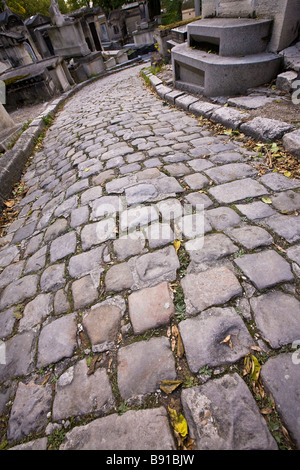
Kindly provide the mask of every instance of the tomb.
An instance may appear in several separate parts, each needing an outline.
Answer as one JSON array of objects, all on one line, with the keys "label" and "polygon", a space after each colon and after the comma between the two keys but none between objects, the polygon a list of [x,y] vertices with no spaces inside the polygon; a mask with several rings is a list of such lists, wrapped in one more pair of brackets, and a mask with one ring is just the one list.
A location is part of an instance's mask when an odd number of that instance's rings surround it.
[{"label": "tomb", "polygon": [[[202,19],[191,23],[186,26],[186,31],[174,31],[171,54],[172,59],[173,77],[176,88],[205,96],[231,96],[246,93],[247,89],[271,82],[281,70],[282,62],[282,57],[278,52],[298,37],[300,24],[300,2],[293,0],[202,0]],[[186,32],[186,41],[182,41]]]}]

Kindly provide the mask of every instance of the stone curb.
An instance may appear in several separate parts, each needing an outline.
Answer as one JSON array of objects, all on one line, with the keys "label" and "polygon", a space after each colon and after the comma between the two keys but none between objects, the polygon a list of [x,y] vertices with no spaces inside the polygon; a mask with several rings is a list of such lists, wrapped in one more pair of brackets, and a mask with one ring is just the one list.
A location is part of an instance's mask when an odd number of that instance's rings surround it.
[{"label": "stone curb", "polygon": [[257,117],[249,120],[249,114],[245,111],[241,111],[231,107],[226,107],[214,104],[209,101],[200,101],[196,96],[177,89],[173,87],[171,88],[167,86],[156,76],[150,73],[145,74],[149,79],[152,87],[160,98],[176,106],[197,116],[202,116],[213,121],[221,124],[230,129],[239,130],[248,136],[258,141],[271,142],[281,140],[285,149],[297,158],[300,158],[300,131],[293,126],[285,122],[267,118]]},{"label": "stone curb", "polygon": [[25,165],[33,151],[37,138],[46,126],[46,118],[56,113],[58,109],[65,101],[86,86],[102,78],[134,66],[141,62],[142,58],[140,56],[123,64],[120,64],[105,72],[76,85],[70,90],[62,94],[56,99],[38,116],[31,122],[29,126],[20,136],[12,149],[6,151],[4,155],[0,159],[0,213],[4,205],[4,201],[10,196],[13,186],[20,178],[24,169]]}]

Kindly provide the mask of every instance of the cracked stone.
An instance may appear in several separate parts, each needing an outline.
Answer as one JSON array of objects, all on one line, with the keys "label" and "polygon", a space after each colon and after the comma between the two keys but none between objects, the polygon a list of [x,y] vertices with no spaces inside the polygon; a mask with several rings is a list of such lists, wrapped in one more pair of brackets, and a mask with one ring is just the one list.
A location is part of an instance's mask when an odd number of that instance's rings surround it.
[{"label": "cracked stone", "polygon": [[[182,391],[181,398],[185,417],[188,422],[190,435],[195,441],[195,449],[200,450],[249,450],[253,449],[268,450],[277,450],[277,445],[268,428],[251,393],[243,380],[238,374],[234,373],[208,382],[198,387],[193,387]],[[226,422],[226,432],[223,432],[224,422]]]},{"label": "cracked stone", "polygon": [[73,416],[78,416],[101,411],[109,412],[114,407],[114,399],[108,377],[105,369],[101,368],[96,369],[93,374],[87,375],[88,370],[85,358],[67,370],[61,375],[56,385],[55,397],[53,405],[53,420],[55,421],[67,418]]},{"label": "cracked stone", "polygon": [[83,321],[83,325],[86,330],[92,346],[98,346],[96,351],[99,351],[99,345],[106,349],[111,342],[113,344],[117,336],[120,326],[122,315],[121,309],[114,305],[100,304],[92,307],[84,316]]},{"label": "cracked stone", "polygon": [[50,384],[46,384],[45,386],[37,385],[32,382],[26,385],[20,382],[18,386],[15,399],[12,408],[8,426],[8,440],[19,440],[28,436],[29,434],[41,432],[46,426],[48,421],[47,414],[51,409],[52,399],[52,389]]},{"label": "cracked stone", "polygon": [[61,236],[57,238],[51,243],[50,252],[50,262],[52,263],[74,253],[76,249],[76,245],[77,241],[76,237],[76,233],[73,231]]}]

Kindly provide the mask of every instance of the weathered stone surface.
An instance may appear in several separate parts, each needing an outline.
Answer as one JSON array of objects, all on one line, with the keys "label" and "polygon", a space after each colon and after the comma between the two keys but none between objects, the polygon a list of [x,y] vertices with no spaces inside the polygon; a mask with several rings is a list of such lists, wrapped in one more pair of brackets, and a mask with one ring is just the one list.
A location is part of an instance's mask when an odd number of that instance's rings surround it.
[{"label": "weathered stone surface", "polygon": [[244,112],[239,111],[235,109],[222,107],[213,112],[211,116],[211,120],[219,122],[225,126],[230,128],[232,129],[236,129],[240,127],[240,126],[244,121],[245,120],[250,117],[250,115]]},{"label": "weathered stone surface", "polygon": [[257,172],[253,167],[244,163],[230,163],[232,164],[223,165],[219,167],[215,167],[203,171],[216,183],[225,183],[233,180],[238,179],[249,177],[255,175]]},{"label": "weathered stone surface", "polygon": [[22,450],[20,451],[27,450],[39,450],[37,451],[47,450],[47,438],[40,438],[29,442],[15,446],[10,448],[10,450]]},{"label": "weathered stone surface", "polygon": [[8,265],[12,262],[14,261],[18,261],[19,259],[19,251],[18,247],[14,246],[10,246],[3,248],[0,252],[0,268],[6,267]]},{"label": "weathered stone surface", "polygon": [[188,272],[194,272],[203,271],[207,269],[208,265],[214,261],[234,253],[234,252],[238,251],[238,247],[232,243],[232,242],[228,237],[223,234],[212,234],[204,237],[203,241],[203,245],[198,243],[198,239],[188,241],[185,245],[185,247],[188,252],[190,256],[191,262],[188,268]]},{"label": "weathered stone surface", "polygon": [[73,282],[72,287],[72,293],[74,305],[75,310],[83,308],[88,305],[92,304],[93,302],[97,300],[98,296],[98,292],[97,288],[99,284],[99,280],[97,276],[95,279],[91,273]]},{"label": "weathered stone surface", "polygon": [[192,172],[191,171],[184,163],[180,162],[179,163],[175,163],[168,165],[165,166],[165,169],[173,176],[179,177],[185,175],[187,175]]},{"label": "weathered stone surface", "polygon": [[299,353],[291,353],[281,354],[268,360],[262,367],[261,372],[261,377],[264,385],[274,398],[276,404],[277,402],[277,409],[294,442],[296,443],[297,449],[300,449],[299,409],[299,382],[300,378],[299,357]]},{"label": "weathered stone surface", "polygon": [[157,220],[158,220],[159,216],[157,211],[155,207],[151,205],[152,206],[137,206],[124,211],[120,215],[120,232],[127,232],[130,237],[130,231],[135,228],[139,228],[140,226],[144,226]]},{"label": "weathered stone surface", "polygon": [[243,380],[235,373],[215,380],[211,380],[203,385],[183,390],[181,397],[185,416],[188,422],[190,435],[196,442],[196,450],[276,450],[277,446],[248,388]]},{"label": "weathered stone surface", "polygon": [[171,198],[158,202],[156,205],[158,208],[161,214],[163,221],[171,221],[183,215],[183,209],[180,202],[176,199]]},{"label": "weathered stone surface", "polygon": [[97,273],[102,271],[101,265],[102,261],[102,256],[104,248],[102,246],[90,250],[86,252],[73,256],[70,258],[68,270],[71,277],[75,278],[79,278],[85,275],[93,272]]},{"label": "weathered stone surface", "polygon": [[21,277],[24,265],[24,261],[19,261],[19,262],[12,264],[8,266],[1,272],[0,277],[0,289],[1,289],[10,283]]},{"label": "weathered stone surface", "polygon": [[143,229],[143,233],[144,233],[147,240],[148,240],[149,248],[156,248],[167,244],[173,242],[175,237],[173,231],[169,225],[165,223],[153,223],[147,227]]},{"label": "weathered stone surface", "polygon": [[55,291],[64,286],[65,284],[65,267],[64,263],[60,263],[62,264],[57,264],[50,266],[46,268],[41,277],[40,282],[40,286],[42,291]]},{"label": "weathered stone surface", "polygon": [[66,219],[57,219],[56,221],[47,228],[45,235],[45,241],[47,242],[54,239],[65,232],[67,231],[68,225]]},{"label": "weathered stone surface", "polygon": [[236,241],[248,249],[252,249],[256,248],[260,246],[265,246],[270,245],[273,241],[273,237],[265,230],[260,227],[254,226],[246,226],[244,227],[232,229],[228,231],[228,235]]},{"label": "weathered stone surface", "polygon": [[144,235],[140,232],[136,231],[137,232],[132,232],[125,236],[121,237],[114,241],[113,245],[114,247],[114,251],[119,261],[122,261],[131,256],[137,255],[141,253],[144,248],[145,244],[145,239]]},{"label": "weathered stone surface", "polygon": [[0,364],[0,381],[3,382],[6,380],[16,377],[28,374],[33,370],[36,339],[34,331],[28,331],[21,334],[18,334],[14,336],[5,343],[5,364]]},{"label": "weathered stone surface", "polygon": [[111,343],[113,344],[115,340],[120,327],[120,323],[122,316],[121,309],[114,305],[99,304],[92,307],[83,317],[83,325],[86,330],[92,346],[101,345],[105,348]]},{"label": "weathered stone surface", "polygon": [[30,257],[28,260],[24,269],[24,274],[25,274],[38,271],[44,267],[46,263],[47,246],[44,246]]},{"label": "weathered stone surface", "polygon": [[127,263],[125,262],[113,266],[109,269],[105,277],[105,282],[106,290],[109,291],[117,292],[121,291],[125,289],[130,289],[133,284],[133,277],[130,269]]},{"label": "weathered stone surface", "polygon": [[101,368],[96,369],[93,374],[87,375],[88,370],[85,358],[65,371],[60,377],[56,385],[55,396],[53,407],[53,420],[58,420],[74,416],[78,416],[94,412],[104,411],[108,412],[114,407],[114,400],[107,374],[105,369]]},{"label": "weathered stone surface", "polygon": [[48,316],[49,316],[52,311],[52,294],[40,294],[27,304],[24,309],[23,316],[20,321],[19,327],[19,331],[28,330],[35,326],[44,320]]},{"label": "weathered stone surface", "polygon": [[285,150],[293,155],[298,158],[300,158],[300,130],[298,129],[293,132],[285,134],[283,137],[283,143]]},{"label": "weathered stone surface", "polygon": [[169,323],[171,316],[174,315],[175,311],[168,284],[166,281],[156,286],[139,290],[129,295],[128,299],[129,313],[133,328],[135,334],[141,334],[151,328],[156,328]]},{"label": "weathered stone surface", "polygon": [[300,219],[298,216],[277,214],[265,220],[266,225],[272,230],[280,236],[286,239],[290,243],[297,242],[300,238]]},{"label": "weathered stone surface", "polygon": [[226,267],[219,268],[213,268],[198,274],[188,274],[182,279],[181,283],[183,288],[187,314],[192,315],[201,311],[213,305],[219,305],[225,303],[234,297],[242,294],[242,289],[235,275]]},{"label": "weathered stone surface", "polygon": [[4,289],[1,295],[0,300],[0,310],[3,310],[11,305],[17,304],[35,295],[37,289],[38,279],[37,275],[29,275],[12,282]]},{"label": "weathered stone surface", "polygon": [[168,281],[173,281],[176,277],[176,271],[180,266],[178,258],[174,247],[170,246],[154,252],[139,256],[135,261],[135,265],[138,277],[142,284],[154,285],[165,280]]},{"label": "weathered stone surface", "polygon": [[[144,450],[175,450],[175,446],[173,436],[170,429],[166,410],[162,407],[158,408],[135,411],[129,411],[122,415],[114,414],[103,418],[99,418],[84,426],[73,428],[66,436],[65,442],[60,446],[60,450]],[[156,439],[159,434],[160,438]],[[152,426],[155,422],[155,427]],[[130,433],[127,432],[130,428]]]},{"label": "weathered stone surface", "polygon": [[122,206],[121,200],[119,196],[104,196],[89,203],[92,209],[91,218],[93,220],[100,218],[109,216],[115,214],[121,210]]},{"label": "weathered stone surface", "polygon": [[119,349],[118,358],[118,385],[121,397],[125,400],[149,393],[155,392],[159,387],[162,380],[176,380],[175,362],[170,347],[168,339],[164,337],[153,338],[148,341],[140,341]]},{"label": "weathered stone surface", "polygon": [[48,365],[51,363],[55,363],[64,358],[72,356],[77,346],[76,335],[77,328],[75,314],[71,313],[55,320],[43,327],[40,334],[39,341],[37,366],[40,368]]},{"label": "weathered stone surface", "polygon": [[188,162],[188,165],[196,171],[202,171],[207,169],[213,167],[213,165],[209,160],[202,158],[198,158],[200,159],[195,159],[191,161]]},{"label": "weathered stone surface", "polygon": [[13,314],[14,312],[14,308],[12,307],[0,313],[0,337],[2,340],[4,339],[12,333],[13,329],[16,319]]},{"label": "weathered stone surface", "polygon": [[292,212],[296,210],[300,209],[300,194],[295,192],[295,191],[288,190],[274,195],[272,197],[272,204],[277,210],[286,212],[284,211]]},{"label": "weathered stone surface", "polygon": [[201,189],[208,185],[209,184],[209,180],[203,175],[199,173],[195,173],[184,177],[184,180],[187,185],[192,189]]},{"label": "weathered stone surface", "polygon": [[109,219],[104,219],[98,222],[90,224],[84,226],[81,232],[82,249],[85,250],[91,248],[91,247],[102,243],[110,239],[114,239],[116,236],[116,222],[114,218],[107,218]]},{"label": "weathered stone surface", "polygon": [[45,385],[47,386],[37,385],[31,382],[27,385],[20,382],[18,386],[10,417],[8,428],[8,440],[19,440],[26,437],[33,432],[41,432],[46,426],[48,421],[47,414],[51,409],[52,399],[52,391],[50,383]]},{"label": "weathered stone surface", "polygon": [[240,224],[241,220],[240,216],[232,209],[227,207],[219,207],[217,208],[208,210],[206,214],[210,223],[215,230],[222,231],[230,227],[233,227]]},{"label": "weathered stone surface", "polygon": [[292,343],[296,340],[300,338],[300,324],[299,320],[300,316],[300,303],[293,296],[279,292],[270,292],[261,296],[250,299],[250,303],[254,314],[256,325],[264,338],[270,343],[272,348],[278,348],[286,344]]},{"label": "weathered stone surface", "polygon": [[143,183],[131,187],[126,189],[125,191],[127,203],[128,205],[137,204],[151,200],[156,197],[158,193],[156,187],[152,184]]},{"label": "weathered stone surface", "polygon": [[299,245],[291,247],[287,251],[287,255],[290,259],[294,261],[298,264],[300,265],[300,247]]},{"label": "weathered stone surface", "polygon": [[32,223],[26,225],[18,230],[15,234],[13,238],[12,243],[18,243],[23,240],[30,237],[34,232],[36,227],[36,222],[32,222]]},{"label": "weathered stone surface", "polygon": [[[184,320],[178,325],[183,342],[188,363],[191,371],[195,373],[203,367],[206,366],[212,367],[235,362],[248,353],[248,347],[252,345],[253,341],[246,327],[234,308],[216,308],[206,310],[196,317]],[[230,334],[231,345],[221,342]]]},{"label": "weathered stone surface", "polygon": [[244,178],[246,179],[231,182],[219,185],[210,189],[209,192],[219,203],[223,203],[228,204],[233,202],[242,200],[250,197],[254,197],[261,196],[267,193],[267,191],[261,184],[256,181],[249,178]]},{"label": "weathered stone surface", "polygon": [[249,95],[250,96],[246,96],[235,98],[231,98],[228,100],[228,104],[239,107],[239,108],[250,109],[256,109],[266,105],[267,104],[273,101],[273,98],[270,98],[265,96]]},{"label": "weathered stone surface", "polygon": [[86,223],[88,221],[89,217],[89,210],[88,206],[82,206],[80,207],[75,209],[71,211],[71,216],[70,227],[75,228]]},{"label": "weathered stone surface", "polygon": [[262,176],[261,175],[260,181],[269,188],[275,191],[279,191],[283,190],[292,189],[300,187],[300,180],[294,180],[290,178],[285,177],[283,174],[277,173],[269,173]]},{"label": "weathered stone surface", "polygon": [[289,264],[276,252],[271,250],[243,256],[239,259],[235,259],[234,261],[255,286],[260,290],[262,289],[271,287],[282,282],[293,281],[294,277]]},{"label": "weathered stone surface", "polygon": [[74,253],[76,249],[76,245],[77,241],[76,237],[76,233],[73,231],[61,236],[57,238],[51,243],[50,252],[50,262],[53,263],[58,260],[62,259],[67,256]]},{"label": "weathered stone surface", "polygon": [[63,289],[61,289],[56,292],[54,299],[54,313],[55,315],[59,315],[63,313],[66,313],[70,311],[70,304],[68,300],[67,296]]},{"label": "weathered stone surface", "polygon": [[248,204],[238,204],[237,203],[236,208],[249,219],[254,221],[268,217],[272,216],[273,215],[277,213],[268,205],[260,201],[256,201]]},{"label": "weathered stone surface", "polygon": [[190,214],[184,216],[175,223],[174,229],[176,234],[176,238],[181,239],[183,236],[190,239],[202,237],[205,233],[210,231],[212,228],[205,215],[203,210]]},{"label": "weathered stone surface", "polygon": [[205,209],[206,209],[214,204],[213,203],[211,199],[205,194],[201,194],[197,192],[193,192],[195,193],[189,193],[184,199],[185,203],[187,204],[191,204],[196,210],[197,211],[201,210],[201,206]]},{"label": "weathered stone surface", "polygon": [[294,129],[292,125],[278,120],[259,117],[255,117],[255,118],[245,123],[240,126],[242,132],[255,138],[263,141],[267,141],[269,140],[273,141],[282,138],[284,134]]}]

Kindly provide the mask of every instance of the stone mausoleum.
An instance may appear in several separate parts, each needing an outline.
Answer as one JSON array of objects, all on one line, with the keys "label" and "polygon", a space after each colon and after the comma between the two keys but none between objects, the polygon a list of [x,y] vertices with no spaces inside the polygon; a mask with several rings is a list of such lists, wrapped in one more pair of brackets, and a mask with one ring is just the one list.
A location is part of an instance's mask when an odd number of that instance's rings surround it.
[{"label": "stone mausoleum", "polygon": [[300,0],[202,0],[202,19],[188,24],[186,30],[187,41],[173,46],[171,54],[172,60],[173,76],[176,88],[208,96],[235,95],[245,93],[247,89],[267,83],[273,80],[282,70],[283,60],[280,51],[290,46],[299,37],[300,25]]}]

